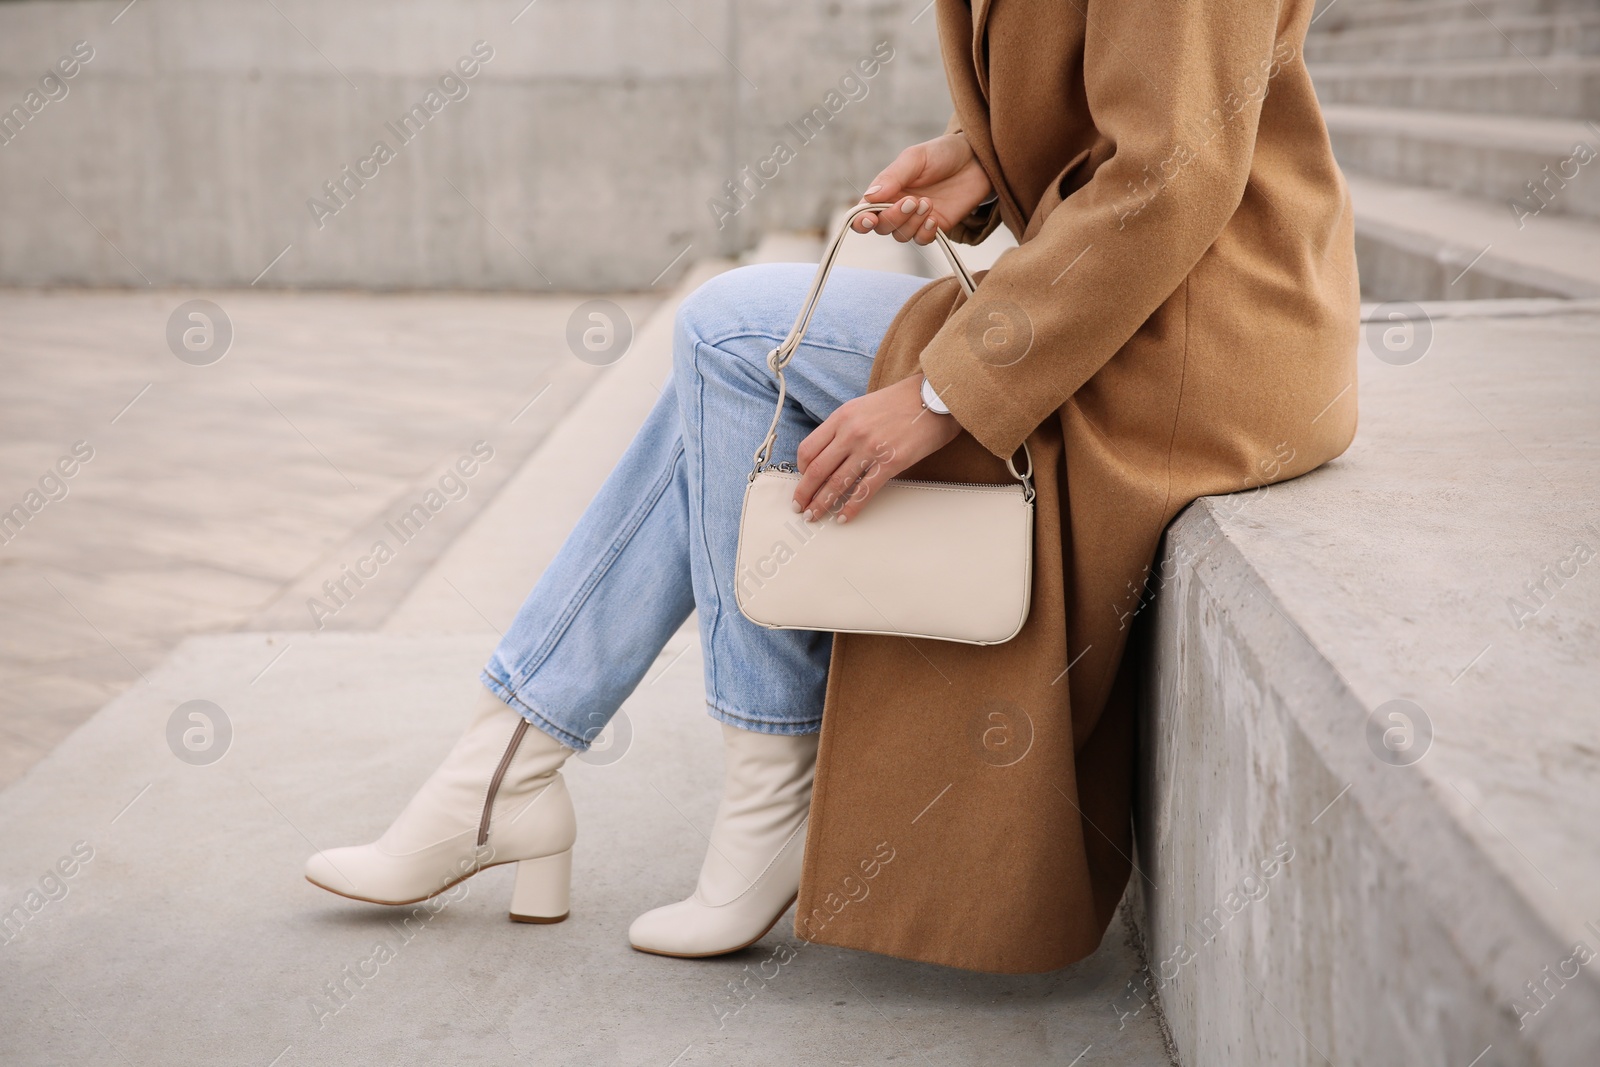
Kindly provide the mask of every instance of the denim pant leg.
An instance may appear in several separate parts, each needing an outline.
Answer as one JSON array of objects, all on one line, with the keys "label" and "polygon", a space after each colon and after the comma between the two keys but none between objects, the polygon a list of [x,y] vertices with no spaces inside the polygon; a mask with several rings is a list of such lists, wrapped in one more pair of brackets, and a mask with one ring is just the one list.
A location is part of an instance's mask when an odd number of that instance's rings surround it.
[{"label": "denim pant leg", "polygon": [[[752,623],[738,611],[735,594],[739,518],[754,454],[768,429],[777,399],[776,380],[765,359],[788,333],[816,271],[810,264],[775,264],[741,269],[712,279],[686,301],[678,318],[674,378],[682,416],[690,519],[690,552],[710,714],[725,723],[759,732],[799,735],[820,729],[832,635],[824,632],[767,630]],[[786,370],[787,395],[771,459],[793,462],[799,442],[841,404],[864,393],[877,347],[899,307],[927,280],[905,275],[840,268],[833,273],[801,346]]]},{"label": "denim pant leg", "polygon": [[524,603],[481,674],[483,683],[533,724],[569,747],[587,749],[646,673],[656,656],[694,608],[687,547],[689,540],[682,438],[676,401],[669,386]]},{"label": "denim pant leg", "polygon": [[[752,456],[765,433],[776,401],[776,383],[764,360],[792,325],[816,268],[802,264],[772,264],[732,270],[709,281],[683,302],[676,320],[673,379],[634,440],[518,613],[483,673],[483,683],[538,727],[571,747],[586,748],[644,676],[660,650],[692,610],[698,611],[709,711],[722,722],[763,733],[812,733],[820,727],[831,634],[758,628],[739,614],[733,592],[739,516]],[[840,404],[864,392],[874,353],[896,311],[926,279],[843,268],[836,271],[787,374],[788,393],[773,459],[792,461],[799,441]]]}]

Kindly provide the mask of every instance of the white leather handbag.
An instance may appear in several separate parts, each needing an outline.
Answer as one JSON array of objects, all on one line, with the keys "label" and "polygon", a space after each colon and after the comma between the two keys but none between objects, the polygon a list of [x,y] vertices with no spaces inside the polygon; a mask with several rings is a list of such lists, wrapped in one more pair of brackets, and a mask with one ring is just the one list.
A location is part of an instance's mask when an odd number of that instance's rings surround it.
[{"label": "white leather handbag", "polygon": [[[791,464],[770,462],[786,393],[784,369],[798,348],[850,225],[861,212],[888,209],[888,204],[862,204],[852,210],[826,250],[804,304],[788,336],[766,358],[778,384],[777,407],[764,441],[756,453],[743,504],[736,567],[736,600],[743,615],[762,627],[917,637],[983,645],[1007,642],[1021,630],[1030,606],[1033,521],[1032,459],[1024,443],[1028,470],[1019,473],[1010,458],[1006,463],[1017,484],[994,485],[890,479],[846,525],[827,519],[808,523],[792,509],[792,496],[800,475]],[[935,235],[966,295],[975,293],[975,283],[942,232]]]}]

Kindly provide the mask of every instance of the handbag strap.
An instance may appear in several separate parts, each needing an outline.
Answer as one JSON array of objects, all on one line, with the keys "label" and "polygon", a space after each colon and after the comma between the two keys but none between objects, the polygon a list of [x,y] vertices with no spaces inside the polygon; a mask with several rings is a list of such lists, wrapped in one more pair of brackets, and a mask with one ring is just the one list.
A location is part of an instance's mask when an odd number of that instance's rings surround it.
[{"label": "handbag strap", "polygon": [[[893,203],[858,204],[848,211],[839,229],[825,250],[809,291],[794,324],[785,339],[768,354],[767,361],[777,380],[778,394],[773,417],[763,443],[755,454],[750,479],[754,478],[770,460],[786,394],[785,368],[799,347],[846,236],[851,232],[854,220],[864,212],[892,209]],[[935,240],[947,258],[962,289],[969,298],[976,292],[976,283],[945,234],[935,229]],[[1024,440],[1022,450],[1027,460],[1027,469],[1019,473],[1011,456],[1006,459],[1007,470],[1023,485],[1029,500],[1033,498],[1031,453]]]}]

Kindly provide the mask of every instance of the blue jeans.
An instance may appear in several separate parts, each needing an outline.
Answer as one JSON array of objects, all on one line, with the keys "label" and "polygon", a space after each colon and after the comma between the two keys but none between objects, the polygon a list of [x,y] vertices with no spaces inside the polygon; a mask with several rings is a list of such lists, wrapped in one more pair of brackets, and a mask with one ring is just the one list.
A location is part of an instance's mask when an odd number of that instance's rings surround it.
[{"label": "blue jeans", "polygon": [[[776,383],[765,357],[788,333],[815,272],[811,264],[767,264],[736,269],[713,278],[683,301],[676,319],[673,378],[638,433],[526,600],[483,672],[483,683],[536,726],[571,748],[588,748],[693,609],[698,615],[708,709],[714,719],[764,734],[803,734],[820,730],[832,635],[824,632],[767,630],[749,622],[737,609],[733,589],[740,509],[754,453],[766,433],[776,399]],[[833,272],[802,345],[785,371],[788,390],[772,460],[793,462],[799,442],[842,403],[865,392],[873,356],[897,310],[927,280],[907,275],[839,268]]]}]

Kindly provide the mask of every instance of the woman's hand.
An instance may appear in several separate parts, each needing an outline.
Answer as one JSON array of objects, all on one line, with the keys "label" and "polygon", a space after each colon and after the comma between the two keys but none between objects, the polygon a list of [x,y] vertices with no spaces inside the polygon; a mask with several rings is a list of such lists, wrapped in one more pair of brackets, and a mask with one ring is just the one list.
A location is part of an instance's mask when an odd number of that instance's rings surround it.
[{"label": "woman's hand", "polygon": [[895,202],[894,209],[860,215],[852,225],[860,233],[874,230],[881,235],[892,234],[897,240],[925,245],[933,240],[936,228],[945,231],[968,215],[994,191],[979,163],[964,133],[946,135],[908,147],[870,184],[861,202]]},{"label": "woman's hand", "polygon": [[803,476],[793,498],[796,511],[803,512],[807,521],[815,521],[833,513],[842,524],[858,513],[875,491],[895,475],[952,441],[961,430],[953,416],[937,414],[921,406],[921,375],[913,375],[894,384],[845,402],[799,445],[796,462]]}]

